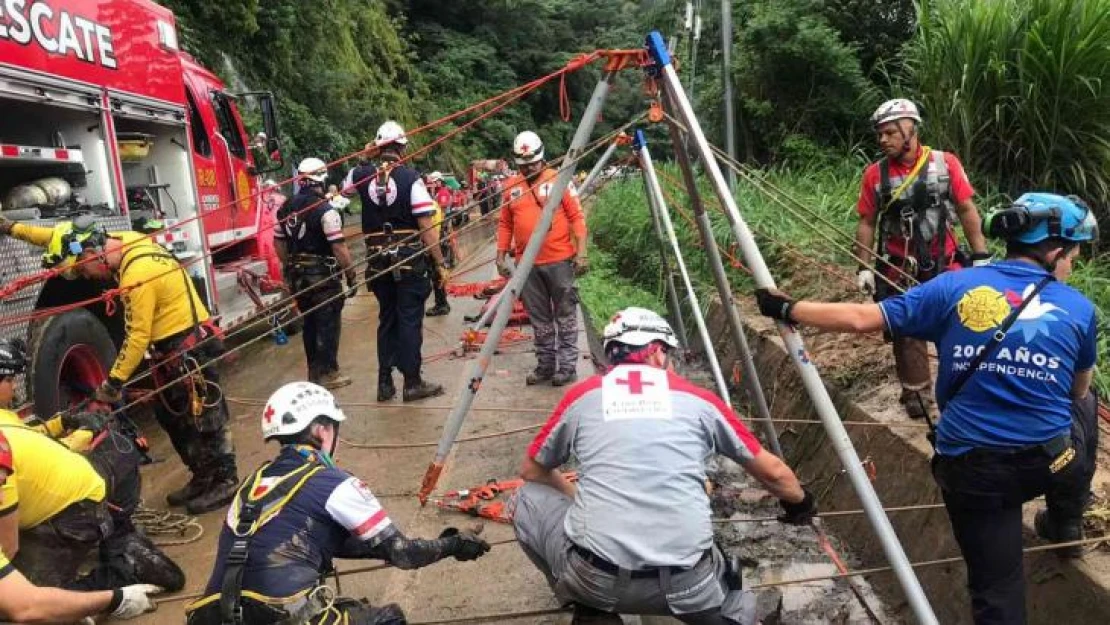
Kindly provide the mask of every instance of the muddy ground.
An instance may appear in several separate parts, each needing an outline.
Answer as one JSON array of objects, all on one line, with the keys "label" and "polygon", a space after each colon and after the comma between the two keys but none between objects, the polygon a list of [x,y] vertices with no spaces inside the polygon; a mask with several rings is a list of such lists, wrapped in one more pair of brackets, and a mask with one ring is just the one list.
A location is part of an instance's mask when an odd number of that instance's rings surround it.
[{"label": "muddy ground", "polygon": [[[433,455],[448,407],[459,390],[468,360],[449,353],[456,347],[464,316],[475,314],[481,303],[469,298],[452,299],[452,314],[427,320],[424,348],[426,377],[447,386],[446,396],[410,406],[397,401],[382,405],[375,402],[376,361],[374,343],[376,300],[364,292],[346,305],[340,363],[356,383],[335,392],[348,415],[337,456],[338,463],[363,479],[384,502],[394,521],[410,536],[433,537],[448,525],[469,525],[474,519],[430,506],[421,508],[413,496]],[[415,624],[558,608],[543,579],[514,544],[497,545],[488,556],[473,564],[447,561],[414,572],[387,569],[341,576],[340,591],[344,596],[366,597],[373,603],[397,602]],[[269,337],[244,350],[238,359],[224,367],[224,389],[231,404],[241,477],[272,455],[276,448],[262,444],[258,434],[259,404],[281,384],[304,378],[304,363],[299,337],[292,337],[288,345],[278,346]],[[493,361],[462,436],[491,434],[540,424],[557,401],[562,391],[548,387],[524,387],[524,377],[535,363],[527,342],[507,347]],[[747,584],[834,573],[836,568],[819,548],[813,528],[788,528],[775,521],[718,524],[718,534],[724,546],[760,563],[746,573]],[[441,478],[439,491],[482,484],[489,478],[514,477],[526,446],[536,429],[457,445]],[[864,623],[869,621],[847,584],[842,581],[793,586],[782,593],[767,590],[763,602],[769,611],[782,598],[783,607],[781,623]],[[209,575],[223,513],[214,511],[199,518],[205,535],[190,544],[167,546],[166,550],[187,572],[186,592],[163,598],[158,612],[136,622],[142,624],[181,622],[186,597],[202,589]],[[722,486],[714,496],[715,509],[722,519],[765,518],[778,514],[777,502],[755,489],[736,467],[726,467],[714,474]],[[145,499],[151,507],[163,508],[164,494],[186,482],[187,474],[157,426],[145,425],[159,462],[143,469]],[[566,614],[495,618],[484,622],[544,624],[570,623]],[[465,247],[474,251],[464,266],[475,265],[493,256],[485,240],[472,240]],[[484,536],[491,542],[510,541],[513,533],[508,526],[487,522]],[[626,618],[627,623],[661,624],[678,622],[663,618]],[[882,603],[864,586],[868,602],[888,622]],[[858,563],[834,537],[832,542],[850,568]],[[471,280],[491,279],[492,269],[487,265],[467,277]],[[337,565],[342,573],[374,563],[345,561]],[[580,376],[591,371],[584,338]],[[422,445],[409,448],[367,449],[359,446],[380,445]]]}]

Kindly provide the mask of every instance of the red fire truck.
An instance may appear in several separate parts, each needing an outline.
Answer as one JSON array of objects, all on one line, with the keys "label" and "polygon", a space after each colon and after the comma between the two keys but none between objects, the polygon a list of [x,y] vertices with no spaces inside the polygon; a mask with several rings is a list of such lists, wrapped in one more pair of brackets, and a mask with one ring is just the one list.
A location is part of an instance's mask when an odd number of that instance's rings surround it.
[{"label": "red fire truck", "polygon": [[[157,238],[182,261],[223,328],[230,329],[265,312],[280,296],[261,287],[280,276],[269,274],[259,241],[269,235],[259,192],[260,174],[282,169],[273,96],[267,93],[230,94],[220,79],[179,49],[174,16],[170,11],[148,0],[0,0],[0,200],[5,217],[47,225],[83,214],[95,214],[109,230],[134,229],[138,222],[152,219],[166,228]],[[0,337],[25,339],[33,364],[23,383],[23,395],[39,415],[48,415],[77,401],[104,379],[123,336],[123,314],[102,303],[32,320],[33,312],[98,297],[107,286],[86,281],[57,278],[23,289],[0,302]],[[42,251],[7,237],[0,241],[0,285],[41,270]],[[239,110],[249,106],[262,131],[249,134]]]}]

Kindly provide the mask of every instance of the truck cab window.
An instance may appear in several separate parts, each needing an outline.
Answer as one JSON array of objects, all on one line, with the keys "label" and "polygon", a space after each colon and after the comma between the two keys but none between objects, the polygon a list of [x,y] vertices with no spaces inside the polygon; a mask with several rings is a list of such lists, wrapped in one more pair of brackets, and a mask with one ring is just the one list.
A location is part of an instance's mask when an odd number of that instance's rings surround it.
[{"label": "truck cab window", "polygon": [[188,112],[190,123],[192,141],[194,149],[197,155],[208,158],[212,156],[212,149],[207,130],[191,90],[187,88],[186,91]]},{"label": "truck cab window", "polygon": [[245,159],[247,155],[246,147],[243,142],[241,130],[236,123],[238,117],[234,114],[230,98],[217,93],[213,93],[213,102],[220,133],[228,143],[231,153],[241,159]]}]

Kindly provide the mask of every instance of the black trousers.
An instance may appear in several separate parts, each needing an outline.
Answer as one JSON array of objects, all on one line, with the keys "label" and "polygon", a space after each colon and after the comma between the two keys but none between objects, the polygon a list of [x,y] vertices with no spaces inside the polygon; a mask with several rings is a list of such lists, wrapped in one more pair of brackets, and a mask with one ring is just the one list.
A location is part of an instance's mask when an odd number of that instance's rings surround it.
[{"label": "black trousers", "polygon": [[[399,280],[389,274],[370,280],[369,285],[379,302],[379,323],[377,331],[379,379],[391,376],[393,368],[400,369],[407,383],[417,383],[420,379],[422,339],[422,326],[424,318],[424,304],[431,286],[424,268],[419,266],[418,270],[407,270],[399,273]],[[376,274],[368,270],[368,276]]]},{"label": "black trousers", "polygon": [[1064,466],[1051,467],[1060,456],[1039,446],[1012,453],[977,450],[958,456],[933,456],[933,475],[940,487],[954,534],[966,564],[973,619],[977,625],[1018,625],[1026,622],[1022,543],[1022,504],[1045,493],[1051,513],[1073,517],[1082,515],[1094,470],[1093,458],[1097,445],[1097,403],[1092,393],[1086,400],[1074,402],[1071,445],[1074,455]]},{"label": "black trousers", "polygon": [[342,311],[345,300],[340,294],[342,290],[342,282],[336,278],[329,278],[312,283],[309,276],[298,281],[298,291],[304,291],[296,299],[298,309],[304,314],[303,321],[302,337],[306,358],[309,381],[318,382],[323,375],[338,371],[338,354],[342,322]]}]

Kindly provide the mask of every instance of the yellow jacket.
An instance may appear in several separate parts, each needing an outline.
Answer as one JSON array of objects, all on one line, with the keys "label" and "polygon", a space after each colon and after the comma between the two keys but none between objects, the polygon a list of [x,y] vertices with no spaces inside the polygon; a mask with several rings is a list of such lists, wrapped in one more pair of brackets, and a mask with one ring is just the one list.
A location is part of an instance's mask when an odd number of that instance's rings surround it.
[{"label": "yellow jacket", "polygon": [[0,426],[9,425],[24,426],[59,441],[72,451],[82,453],[88,450],[93,438],[93,433],[88,430],[77,430],[66,435],[60,416],[56,416],[39,425],[26,426],[17,413],[6,409],[0,409]]},{"label": "yellow jacket", "polygon": [[36,526],[60,513],[70,505],[87,499],[98,502],[104,500],[107,491],[105,482],[85,457],[68,449],[45,435],[23,426],[0,424],[0,428],[11,447],[14,471],[0,490],[0,514],[10,512],[18,506],[20,530]]},{"label": "yellow jacket", "polygon": [[[109,377],[121,382],[128,380],[140,364],[150,344],[173,336],[209,319],[209,312],[198,295],[189,276],[174,257],[149,237],[138,232],[124,231],[109,233],[109,237],[123,242],[122,260],[117,272],[124,308],[126,335]],[[38,246],[49,248],[60,226],[44,227],[15,224],[11,236]]]}]

